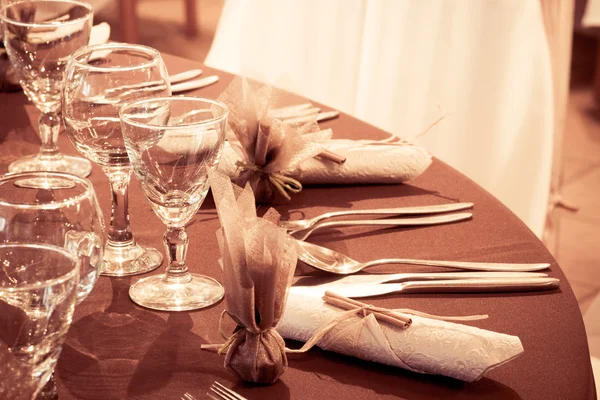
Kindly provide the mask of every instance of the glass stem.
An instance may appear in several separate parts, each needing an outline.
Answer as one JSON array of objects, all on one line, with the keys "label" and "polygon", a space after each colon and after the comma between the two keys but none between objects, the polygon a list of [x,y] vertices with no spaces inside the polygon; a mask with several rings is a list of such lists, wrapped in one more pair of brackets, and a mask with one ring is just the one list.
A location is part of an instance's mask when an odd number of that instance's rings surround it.
[{"label": "glass stem", "polygon": [[166,271],[166,275],[165,279],[169,281],[174,281],[189,280],[190,276],[185,261],[187,250],[188,240],[188,236],[184,227],[168,227],[163,239],[167,256],[169,262]]},{"label": "glass stem", "polygon": [[110,226],[108,234],[108,241],[110,245],[117,246],[128,246],[133,244],[133,237],[130,225],[128,209],[128,190],[131,173],[131,169],[128,167],[124,168],[114,168],[106,169],[105,172],[109,179],[112,196],[112,205]]},{"label": "glass stem", "polygon": [[59,153],[57,145],[57,142],[61,124],[60,116],[54,112],[49,112],[47,113],[42,113],[38,119],[39,130],[41,141],[40,156],[46,158],[56,158]]}]

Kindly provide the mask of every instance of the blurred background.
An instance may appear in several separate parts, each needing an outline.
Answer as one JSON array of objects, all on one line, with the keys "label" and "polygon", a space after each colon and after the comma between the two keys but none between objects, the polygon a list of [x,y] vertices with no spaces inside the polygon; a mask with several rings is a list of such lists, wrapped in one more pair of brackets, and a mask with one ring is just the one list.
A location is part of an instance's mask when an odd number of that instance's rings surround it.
[{"label": "blurred background", "polygon": [[193,60],[204,61],[212,43],[224,2],[224,0],[96,0],[92,2],[97,12],[95,16],[95,23],[108,22],[112,28],[111,39],[142,44],[156,48],[162,52],[166,52]]},{"label": "blurred background", "polygon": [[[582,21],[587,2],[577,0],[573,10],[565,11],[568,18],[573,18],[572,24],[567,24],[572,41],[564,40],[566,51],[558,55],[568,69],[569,79],[562,151],[553,159],[557,172],[560,198],[554,199],[557,206],[551,210],[546,228],[550,227],[544,241],[565,272],[575,293],[586,324],[592,355],[600,358],[600,258],[600,49],[599,45],[600,29],[583,26]],[[113,28],[112,39],[140,43],[154,47],[164,52],[203,62],[210,48],[224,4],[224,0],[96,0],[98,12],[96,22],[107,21]],[[568,1],[563,3],[557,0],[555,4],[573,4]]]}]

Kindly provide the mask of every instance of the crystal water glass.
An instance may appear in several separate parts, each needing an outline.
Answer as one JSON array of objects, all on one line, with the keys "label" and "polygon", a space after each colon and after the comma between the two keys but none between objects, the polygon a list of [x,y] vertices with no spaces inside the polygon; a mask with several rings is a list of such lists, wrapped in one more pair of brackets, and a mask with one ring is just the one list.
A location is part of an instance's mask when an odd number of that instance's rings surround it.
[{"label": "crystal water glass", "polygon": [[134,302],[145,307],[166,311],[179,311],[203,308],[218,302],[224,295],[223,287],[214,278],[190,273],[185,260],[188,242],[188,236],[185,227],[195,215],[204,200],[209,189],[208,173],[218,165],[224,142],[228,111],[227,106],[215,101],[193,97],[173,97],[137,101],[126,105],[120,110],[121,125],[127,151],[136,175],[152,208],[167,227],[164,239],[165,250],[169,261],[165,274],[140,279],[130,289],[130,296]]},{"label": "crystal water glass", "polygon": [[72,175],[53,172],[25,172],[27,173],[11,174],[0,178],[0,243],[21,243],[57,246],[69,252],[80,260],[80,276],[77,293],[77,303],[83,301],[91,291],[97,281],[102,265],[104,245],[104,220],[92,185],[88,180]]},{"label": "crystal water glass", "polygon": [[74,306],[88,295],[97,279],[102,260],[104,230],[102,215],[90,181],[69,174],[45,172],[33,172],[8,175],[0,179],[0,366],[0,399],[33,399],[42,394],[42,389],[52,374],[72,319]]},{"label": "crystal water glass", "polygon": [[27,0],[8,4],[0,9],[0,19],[5,47],[12,65],[26,95],[41,112],[38,122],[42,145],[38,154],[18,159],[9,165],[9,172],[40,171],[57,171],[70,173],[84,177],[91,173],[91,165],[88,160],[78,157],[67,156],[60,153],[57,146],[58,135],[61,126],[60,111],[64,69],[71,53],[88,43],[93,19],[93,10],[89,4],[75,0]]},{"label": "crystal water glass", "polygon": [[63,114],[68,135],[79,152],[100,166],[109,179],[112,193],[112,210],[102,274],[110,276],[123,276],[148,272],[158,267],[162,262],[162,255],[157,249],[137,245],[130,227],[128,208],[128,190],[131,173],[130,161],[124,143],[119,120],[119,109],[125,104],[135,100],[170,95],[170,87],[167,70],[158,51],[145,46],[112,43],[104,45],[87,46],[75,52],[70,59],[65,74],[66,81],[63,98]]},{"label": "crystal water glass", "polygon": [[0,399],[34,399],[49,379],[55,366],[72,319],[76,299],[79,274],[79,260],[65,249],[56,246],[18,242],[0,243],[0,361],[2,368],[0,375]]}]

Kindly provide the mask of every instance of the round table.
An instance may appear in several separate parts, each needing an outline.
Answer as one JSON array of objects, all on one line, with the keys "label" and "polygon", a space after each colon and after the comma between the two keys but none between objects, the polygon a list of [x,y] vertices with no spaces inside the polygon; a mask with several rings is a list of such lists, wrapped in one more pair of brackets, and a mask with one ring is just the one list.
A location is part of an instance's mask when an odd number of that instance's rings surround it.
[{"label": "round table", "polygon": [[[224,356],[201,350],[201,343],[223,343],[217,329],[219,315],[224,307],[223,302],[201,311],[162,313],[138,307],[128,298],[128,287],[140,277],[116,278],[100,277],[92,293],[78,308],[55,372],[60,399],[178,399],[187,391],[201,399],[213,381],[217,380],[251,399],[387,399],[396,398],[419,399],[593,399],[596,395],[585,330],[576,299],[560,267],[535,235],[513,214],[497,200],[463,175],[436,159],[415,181],[402,185],[326,186],[307,187],[287,204],[276,207],[284,219],[310,217],[329,210],[442,204],[457,201],[474,203],[473,220],[434,227],[381,229],[357,227],[315,236],[311,241],[331,247],[361,261],[386,257],[398,257],[500,262],[551,262],[550,276],[561,278],[561,288],[552,291],[502,294],[424,294],[390,295],[367,300],[373,304],[396,308],[404,307],[440,315],[489,314],[489,319],[471,322],[474,326],[518,336],[524,346],[524,355],[491,371],[479,382],[467,383],[439,376],[423,375],[328,352],[315,348],[305,354],[289,356],[289,368],[278,382],[270,386],[255,386],[238,381],[223,368]],[[38,112],[22,93],[0,94],[0,173],[6,172],[7,164],[20,155],[34,153],[40,145],[36,130]],[[210,194],[188,229],[190,240],[187,258],[190,269],[221,279],[216,232],[220,223]],[[162,236],[165,229],[144,198],[137,181],[133,177],[130,192],[130,212],[133,231],[138,241],[162,249]],[[389,135],[346,114],[322,124],[322,128],[333,128],[335,138],[384,138]],[[90,179],[94,184],[106,218],[110,218],[110,199],[108,181],[100,169],[95,165]],[[190,93],[215,99],[234,77],[202,66],[205,77],[215,72],[220,78],[219,83]],[[165,60],[171,74],[198,67],[198,63],[166,55]],[[410,266],[382,266],[372,268],[369,272],[418,271],[432,270]],[[64,153],[77,153],[62,133],[59,142]],[[296,274],[320,274],[301,264]],[[163,273],[164,266],[152,273]]]}]

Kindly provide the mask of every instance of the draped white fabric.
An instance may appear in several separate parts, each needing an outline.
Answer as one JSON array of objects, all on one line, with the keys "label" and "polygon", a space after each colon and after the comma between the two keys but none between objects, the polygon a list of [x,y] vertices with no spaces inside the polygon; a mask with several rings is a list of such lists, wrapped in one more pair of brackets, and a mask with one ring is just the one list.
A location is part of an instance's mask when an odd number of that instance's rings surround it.
[{"label": "draped white fabric", "polygon": [[302,0],[227,0],[213,44],[206,61],[208,65],[278,85],[353,115],[398,136],[414,137],[442,115],[449,115],[418,141],[434,155],[461,171],[493,194],[517,214],[536,234],[541,235],[548,198],[551,168],[553,124],[551,67],[547,43],[538,0]]}]

